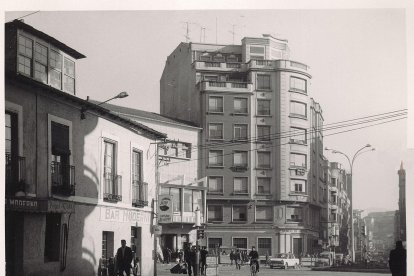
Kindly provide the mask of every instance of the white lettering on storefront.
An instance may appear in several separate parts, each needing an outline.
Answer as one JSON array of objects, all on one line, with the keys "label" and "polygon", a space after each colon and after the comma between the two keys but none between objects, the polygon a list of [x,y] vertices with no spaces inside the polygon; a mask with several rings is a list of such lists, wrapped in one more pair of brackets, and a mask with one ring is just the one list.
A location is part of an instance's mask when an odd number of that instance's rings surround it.
[{"label": "white lettering on storefront", "polygon": [[145,224],[149,225],[150,223],[150,216],[148,213],[138,212],[140,211],[125,210],[113,208],[105,207],[101,207],[101,221],[117,222],[136,223],[144,225]]}]

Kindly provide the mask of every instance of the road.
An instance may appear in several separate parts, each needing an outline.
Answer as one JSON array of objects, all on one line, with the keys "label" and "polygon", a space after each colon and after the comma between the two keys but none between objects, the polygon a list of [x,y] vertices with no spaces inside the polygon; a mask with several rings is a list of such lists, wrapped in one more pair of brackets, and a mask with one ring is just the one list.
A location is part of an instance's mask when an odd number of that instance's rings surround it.
[{"label": "road", "polygon": [[[257,276],[275,276],[279,275],[288,276],[331,276],[329,275],[338,276],[344,276],[348,275],[357,276],[386,276],[391,275],[391,273],[387,274],[381,273],[353,272],[328,272],[313,271],[308,268],[292,269],[285,270],[283,269],[271,269],[267,267],[262,267],[259,272]],[[250,276],[249,267],[244,265],[240,270],[235,270],[235,266],[224,265],[219,267],[219,271],[218,275],[223,276]],[[167,276],[165,275],[173,276],[178,274],[171,274],[169,270],[173,265],[166,265],[160,264],[157,266],[158,270],[158,276]]]}]

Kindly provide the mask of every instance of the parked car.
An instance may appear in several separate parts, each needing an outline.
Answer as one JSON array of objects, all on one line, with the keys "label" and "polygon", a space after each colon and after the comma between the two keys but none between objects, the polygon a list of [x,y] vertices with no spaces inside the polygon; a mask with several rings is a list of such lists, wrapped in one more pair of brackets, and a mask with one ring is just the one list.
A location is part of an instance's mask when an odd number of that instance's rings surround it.
[{"label": "parked car", "polygon": [[280,254],[276,254],[276,256],[270,258],[270,265],[269,263],[270,268],[282,268],[286,269],[289,267],[296,267],[298,266],[300,262],[299,259],[294,256],[294,254],[288,253],[278,253]]}]

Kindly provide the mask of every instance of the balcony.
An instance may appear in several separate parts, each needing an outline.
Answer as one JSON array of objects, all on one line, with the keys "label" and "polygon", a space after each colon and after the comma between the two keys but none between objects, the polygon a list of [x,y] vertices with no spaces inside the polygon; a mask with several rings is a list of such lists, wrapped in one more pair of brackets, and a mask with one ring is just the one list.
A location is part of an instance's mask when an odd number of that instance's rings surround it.
[{"label": "balcony", "polygon": [[148,206],[148,183],[147,183],[140,181],[133,181],[132,186],[132,205],[135,207],[141,207]]},{"label": "balcony", "polygon": [[60,162],[51,162],[51,173],[52,193],[66,196],[70,196],[75,195],[75,167],[70,165],[63,164]]},{"label": "balcony", "polygon": [[252,93],[253,89],[253,87],[251,83],[239,82],[228,82],[208,81],[202,81],[200,84],[200,90],[203,91],[227,92],[246,93]]},{"label": "balcony", "polygon": [[25,157],[17,156],[13,156],[10,154],[6,153],[5,162],[6,190],[6,195],[13,195],[19,191],[25,191],[25,187],[24,187],[26,167],[25,164]]},{"label": "balcony", "polygon": [[213,61],[196,61],[192,64],[196,70],[214,71],[235,72],[240,72],[245,70],[245,65],[239,62],[233,62]]},{"label": "balcony", "polygon": [[247,164],[242,164],[244,165],[235,165],[231,167],[231,170],[234,172],[243,172],[247,171],[248,167]]},{"label": "balcony", "polygon": [[105,173],[104,176],[104,190],[103,197],[104,201],[110,202],[114,202],[115,203],[119,201],[122,201],[122,176],[118,175],[113,175],[110,173]]}]

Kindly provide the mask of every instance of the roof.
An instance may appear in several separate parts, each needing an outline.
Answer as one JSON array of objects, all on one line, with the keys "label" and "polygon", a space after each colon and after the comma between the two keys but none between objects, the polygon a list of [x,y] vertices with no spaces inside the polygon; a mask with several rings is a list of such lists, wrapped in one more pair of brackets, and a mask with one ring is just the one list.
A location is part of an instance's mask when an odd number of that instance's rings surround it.
[{"label": "roof", "polygon": [[[105,103],[101,105],[110,110],[114,113],[120,116],[125,117],[134,117],[156,121],[188,127],[195,128],[199,128],[197,125],[191,122],[162,115],[157,113],[145,111],[137,109],[131,108],[115,105]],[[90,100],[90,102],[97,104],[100,102],[93,100]]]},{"label": "roof", "polygon": [[50,97],[63,98],[68,101],[76,104],[85,111],[93,111],[97,113],[101,116],[114,121],[118,124],[123,126],[141,135],[148,136],[155,139],[163,139],[167,137],[167,135],[123,116],[120,116],[103,107],[96,104],[80,98],[47,85],[40,82],[35,81],[28,77],[21,75],[12,75],[10,74],[6,76],[6,80],[13,80],[18,82],[22,84],[26,84],[30,86],[30,88],[36,87],[40,88],[39,91]]},{"label": "roof", "polygon": [[36,29],[20,20],[16,20],[9,22],[5,24],[6,28],[16,28],[21,29],[52,44],[63,51],[67,54],[76,59],[79,59],[87,57],[86,56],[77,51],[58,40],[41,31]]}]

